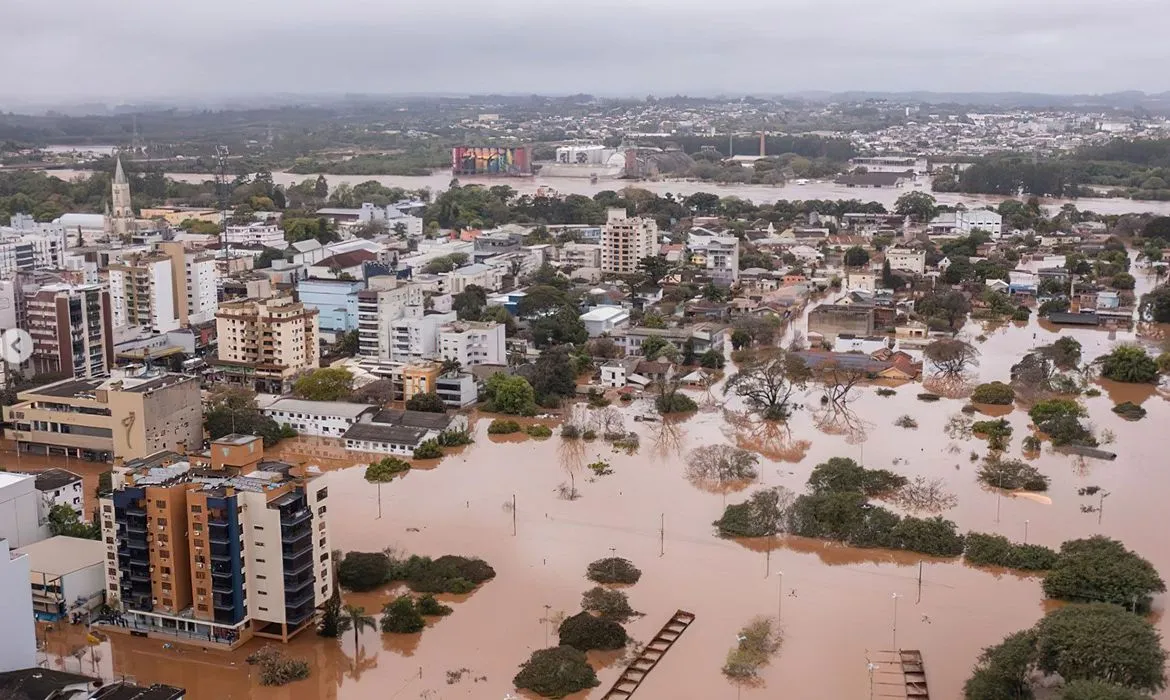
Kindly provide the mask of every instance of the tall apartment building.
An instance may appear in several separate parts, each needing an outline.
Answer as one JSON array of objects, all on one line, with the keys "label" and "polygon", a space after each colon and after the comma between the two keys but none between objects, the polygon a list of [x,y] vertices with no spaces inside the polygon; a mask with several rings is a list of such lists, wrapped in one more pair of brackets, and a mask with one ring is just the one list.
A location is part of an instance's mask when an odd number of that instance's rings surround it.
[{"label": "tall apartment building", "polygon": [[423,315],[423,289],[416,285],[408,284],[389,276],[380,276],[367,279],[368,289],[357,292],[357,321],[359,337],[359,356],[366,359],[387,362],[391,361],[392,353],[391,329],[394,322],[405,317],[415,317]]},{"label": "tall apartment building", "polygon": [[293,477],[291,464],[264,461],[261,437],[233,434],[214,441],[207,456],[189,461],[174,453],[158,453],[115,470],[112,495],[99,501],[102,531],[110,561],[106,573],[107,602],[121,610],[123,625],[111,629],[174,637],[179,641],[236,647],[256,636],[286,640],[312,626],[315,610],[332,596],[332,561],[326,511],[328,493],[325,476]]},{"label": "tall apartment building", "polygon": [[181,242],[165,242],[158,245],[160,252],[168,257],[171,263],[173,297],[180,326],[204,323],[213,319],[218,303],[218,280],[219,274],[213,252],[187,251]]},{"label": "tall apartment building", "polygon": [[246,299],[223,303],[216,314],[217,324],[218,358],[212,364],[231,381],[255,387],[257,391],[283,392],[297,374],[319,367],[319,329],[318,312],[286,295],[263,299]]},{"label": "tall apartment building", "polygon": [[3,419],[14,426],[10,434],[20,452],[45,455],[69,455],[94,461],[125,460],[135,459],[163,450],[185,451],[199,449],[203,440],[201,397],[198,378],[176,374],[151,372],[108,379],[70,379],[19,392],[15,405],[3,407]]},{"label": "tall apartment building", "polygon": [[424,313],[423,315],[399,319],[391,323],[391,348],[390,361],[395,362],[412,362],[436,357],[438,353],[438,342],[440,328],[456,320],[457,315],[454,311],[446,313]]},{"label": "tall apartment building", "polygon": [[457,361],[464,368],[482,364],[499,365],[508,364],[505,345],[505,328],[503,324],[492,322],[476,322],[458,321],[444,326],[439,331],[439,355],[441,359]]},{"label": "tall apartment building", "polygon": [[739,240],[733,236],[705,236],[692,233],[687,245],[691,253],[691,262],[702,266],[711,280],[717,284],[728,286],[733,285],[739,278]]},{"label": "tall apartment building", "polygon": [[261,246],[283,250],[289,246],[284,233],[277,225],[257,224],[241,226],[227,226],[225,231],[221,235],[221,242],[225,245]]},{"label": "tall apartment building", "polygon": [[601,245],[572,242],[566,242],[559,250],[560,262],[564,265],[575,268],[599,268],[601,264]]},{"label": "tall apartment building", "polygon": [[170,256],[162,253],[128,255],[121,262],[109,265],[110,295],[113,311],[113,322],[115,327],[132,326],[153,329],[159,333],[179,328],[179,315],[176,308],[179,301],[185,302],[185,296],[178,295],[175,280],[175,270]]},{"label": "tall apartment building", "polygon": [[610,209],[601,235],[601,268],[603,272],[619,274],[630,274],[638,271],[638,264],[643,258],[657,256],[657,223],[652,219],[637,217],[628,217],[624,209]]},{"label": "tall apartment building", "polygon": [[76,285],[54,284],[19,292],[23,297],[18,321],[29,333],[33,340],[33,353],[30,359],[30,366],[34,374],[61,374],[77,378],[93,378],[107,376],[114,363],[111,298],[109,294],[101,285]]}]

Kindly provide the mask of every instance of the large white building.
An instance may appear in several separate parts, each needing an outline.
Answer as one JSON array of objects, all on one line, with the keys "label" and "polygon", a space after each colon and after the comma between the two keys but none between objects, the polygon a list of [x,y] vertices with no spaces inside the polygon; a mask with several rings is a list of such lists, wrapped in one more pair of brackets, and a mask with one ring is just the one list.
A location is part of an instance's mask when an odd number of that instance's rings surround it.
[{"label": "large white building", "polygon": [[391,345],[390,361],[406,363],[424,359],[431,359],[437,356],[439,329],[443,326],[456,320],[456,312],[432,313],[395,320],[390,323]]},{"label": "large white building", "polygon": [[347,402],[313,401],[294,399],[279,399],[261,410],[263,414],[272,418],[280,425],[288,424],[300,434],[317,437],[340,437],[365,414],[375,412],[379,409],[373,405]]},{"label": "large white building", "polygon": [[218,304],[218,290],[219,270],[213,253],[207,252],[186,250],[181,242],[168,242],[160,245],[160,249],[171,259],[176,311],[181,325],[198,324],[213,320]]},{"label": "large white building", "polygon": [[389,276],[380,276],[367,279],[368,289],[357,292],[357,315],[359,342],[358,356],[366,359],[390,362],[393,355],[391,328],[394,322],[406,316],[417,317],[424,313],[423,289],[419,285],[408,284]]},{"label": "large white building", "polygon": [[640,262],[643,258],[657,256],[657,223],[652,219],[637,217],[628,217],[624,209],[609,209],[606,222],[602,230],[601,243],[601,268],[603,272],[618,274],[631,274],[638,271]]},{"label": "large white building", "polygon": [[919,275],[925,274],[926,252],[922,250],[891,248],[886,250],[885,257],[889,263],[891,271],[904,271]]},{"label": "large white building", "polygon": [[954,234],[961,235],[968,235],[976,229],[987,232],[993,240],[1002,237],[1002,216],[996,212],[985,209],[973,209],[941,214],[930,222],[930,233],[938,235]]},{"label": "large white building", "polygon": [[692,232],[686,244],[691,253],[691,261],[705,269],[708,276],[717,284],[729,286],[735,283],[739,277],[739,240],[733,236],[714,236],[702,235]]},{"label": "large white building", "polygon": [[474,264],[458,268],[448,273],[447,278],[446,292],[453,295],[463,292],[468,286],[475,285],[489,291],[497,291],[501,288],[505,270],[498,266],[483,264]]},{"label": "large white building", "polygon": [[30,565],[28,556],[12,553],[12,541],[0,537],[0,629],[4,630],[0,637],[0,672],[7,672],[36,666],[36,641],[32,597],[30,593]]},{"label": "large white building", "polygon": [[40,620],[53,621],[64,618],[75,612],[92,611],[104,602],[106,576],[107,548],[103,541],[63,536],[55,536],[22,548],[17,552],[29,556],[31,592],[35,617]]},{"label": "large white building", "polygon": [[621,306],[599,306],[579,316],[591,338],[598,337],[612,332],[617,329],[626,327],[629,323],[630,311]]},{"label": "large white building", "polygon": [[110,295],[114,327],[132,326],[152,329],[158,332],[166,332],[179,328],[179,315],[176,308],[177,299],[174,268],[170,257],[161,253],[127,255],[121,263],[109,265]]},{"label": "large white building", "polygon": [[277,225],[261,224],[252,224],[240,226],[227,226],[225,231],[221,235],[221,242],[226,245],[262,246],[282,250],[288,247],[284,233]]},{"label": "large white building", "polygon": [[34,543],[48,536],[48,527],[40,521],[40,505],[41,497],[35,486],[35,477],[31,475],[0,472],[0,539],[6,540],[12,548],[18,548]]},{"label": "large white building", "polygon": [[439,356],[444,360],[453,360],[465,368],[477,365],[506,365],[505,328],[503,324],[492,322],[478,322],[458,321],[441,327],[439,335]]}]

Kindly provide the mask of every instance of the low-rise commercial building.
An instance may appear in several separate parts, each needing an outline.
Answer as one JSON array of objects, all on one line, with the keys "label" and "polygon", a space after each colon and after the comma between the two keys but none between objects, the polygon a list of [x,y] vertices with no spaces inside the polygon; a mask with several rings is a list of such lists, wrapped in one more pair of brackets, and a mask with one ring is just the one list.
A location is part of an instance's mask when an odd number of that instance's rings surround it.
[{"label": "low-rise commercial building", "polygon": [[280,425],[289,424],[298,434],[319,437],[342,437],[351,426],[358,422],[364,415],[377,412],[378,408],[370,404],[324,401],[311,401],[295,399],[280,399],[262,409],[263,414],[272,418]]},{"label": "low-rise commercial building", "polygon": [[889,262],[891,271],[903,271],[921,275],[925,273],[926,259],[926,252],[922,250],[915,250],[891,248],[885,252],[885,259]]},{"label": "low-rise commercial building", "polygon": [[403,456],[410,456],[417,447],[427,440],[437,438],[440,432],[452,428],[465,427],[466,417],[417,411],[384,409],[374,414],[363,415],[362,420],[351,427],[344,436],[347,450]]},{"label": "low-rise commercial building", "polygon": [[38,620],[55,621],[79,613],[89,613],[104,603],[106,572],[106,545],[101,541],[73,537],[55,536],[21,548],[16,553],[27,555],[29,560],[31,591],[34,615]]},{"label": "low-rise commercial building", "polygon": [[282,250],[286,249],[288,245],[283,231],[276,225],[253,224],[242,226],[227,226],[225,231],[221,235],[221,242],[225,245],[260,246]]},{"label": "low-rise commercial building", "polygon": [[628,325],[630,318],[630,312],[622,306],[598,306],[583,314],[579,318],[584,325],[590,337],[594,338],[611,333]]},{"label": "low-rise commercial building", "polygon": [[3,407],[3,418],[14,426],[10,435],[21,452],[46,455],[67,455],[89,460],[133,459],[165,449],[196,450],[202,443],[202,415],[198,379],[192,376],[155,372],[105,379],[67,380],[20,392],[16,405]]}]

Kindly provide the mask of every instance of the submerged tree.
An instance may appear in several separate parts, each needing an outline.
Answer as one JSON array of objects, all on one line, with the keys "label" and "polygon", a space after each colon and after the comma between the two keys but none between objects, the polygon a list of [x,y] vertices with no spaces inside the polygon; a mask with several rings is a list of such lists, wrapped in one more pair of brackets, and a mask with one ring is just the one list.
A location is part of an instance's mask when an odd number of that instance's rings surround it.
[{"label": "submerged tree", "polygon": [[941,376],[954,377],[965,374],[967,370],[978,366],[979,351],[974,346],[967,342],[956,338],[942,339],[933,342],[924,349],[924,355],[933,365],[937,374]]},{"label": "submerged tree", "polygon": [[750,407],[769,420],[784,420],[790,415],[792,398],[796,391],[805,387],[811,375],[809,369],[802,359],[779,349],[772,349],[762,352],[751,360],[743,364],[740,371],[727,380],[726,389],[744,398]]},{"label": "submerged tree", "polygon": [[548,698],[559,698],[600,685],[596,674],[588,663],[584,652],[570,646],[560,646],[535,651],[528,660],[523,663],[518,674],[513,678],[513,683],[516,688],[531,691]]},{"label": "submerged tree", "polygon": [[776,487],[756,492],[743,503],[726,506],[722,517],[713,523],[722,537],[766,537],[776,535],[785,528],[795,497],[791,491],[782,487]]},{"label": "submerged tree", "polygon": [[1059,675],[1067,681],[1084,680],[1103,680],[1140,690],[1157,691],[1165,687],[1165,672],[1166,651],[1161,647],[1159,635],[1148,621],[1117,606],[1103,603],[1072,605],[1054,611],[1041,620],[1036,627],[1037,667],[1046,673]]},{"label": "submerged tree", "polygon": [[736,484],[745,484],[757,478],[758,474],[756,467],[759,457],[749,451],[729,445],[720,444],[716,445],[705,445],[694,449],[688,457],[686,474],[689,479],[701,487],[722,491]]}]

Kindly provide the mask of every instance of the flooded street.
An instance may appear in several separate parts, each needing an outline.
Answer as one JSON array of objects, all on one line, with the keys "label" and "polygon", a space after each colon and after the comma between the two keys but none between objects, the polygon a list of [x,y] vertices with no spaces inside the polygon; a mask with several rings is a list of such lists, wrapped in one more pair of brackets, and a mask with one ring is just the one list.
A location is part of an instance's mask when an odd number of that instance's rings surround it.
[{"label": "flooded street", "polygon": [[[659,195],[671,193],[685,197],[698,192],[714,193],[722,197],[738,197],[759,204],[768,204],[780,200],[820,200],[856,199],[865,202],[878,201],[891,210],[898,197],[910,191],[930,191],[928,183],[925,188],[897,188],[885,189],[853,188],[837,185],[830,181],[814,181],[804,185],[790,183],[781,186],[738,184],[723,185],[713,182],[691,181],[641,181],[612,179],[593,182],[586,178],[540,177],[525,178],[493,178],[459,177],[461,184],[508,185],[522,195],[531,195],[541,188],[549,188],[563,195],[576,194],[591,196],[606,190],[617,191],[629,186],[644,189]],[[1106,214],[1140,213],[1147,212],[1170,214],[1170,201],[1134,200],[1119,198],[1081,198],[1076,200],[1048,199],[1040,200],[1050,212],[1057,210],[1065,203],[1074,202],[1080,210]],[[438,170],[427,176],[351,175],[325,175],[331,187],[344,183],[353,185],[372,180],[388,187],[398,187],[410,190],[429,188],[434,194],[447,189],[452,179],[450,170]],[[961,203],[969,208],[996,205],[1006,197],[990,195],[972,195],[952,193],[935,193],[938,204],[953,206]],[[275,184],[286,186],[316,178],[318,174],[297,174],[276,170],[272,175]],[[166,177],[180,182],[199,183],[214,179],[210,174],[166,173]],[[90,175],[90,171],[76,170],[55,170],[48,174],[64,179]]]},{"label": "flooded street", "polygon": [[[627,428],[641,435],[641,448],[629,455],[606,444],[526,439],[490,440],[482,417],[473,422],[477,443],[383,487],[383,518],[377,519],[376,489],[340,447],[322,440],[289,442],[278,454],[287,460],[317,464],[331,473],[330,494],[345,507],[330,511],[333,542],[342,550],[474,555],[493,565],[498,576],[468,596],[446,598],[455,610],[417,635],[361,634],[362,655],[355,657],[352,632],[335,641],[303,633],[287,650],[313,664],[311,679],[281,688],[262,688],[244,658],[259,642],[232,653],[162,648],[161,641],[115,636],[97,647],[100,673],[184,685],[192,698],[505,698],[519,664],[557,635],[545,612],[578,612],[588,562],[617,553],[643,569],[642,581],[626,589],[632,606],[646,615],[626,625],[633,638],[645,643],[678,608],[694,612],[698,618],[642,684],[639,699],[738,697],[719,670],[739,628],[755,615],[781,615],[785,639],[780,655],[763,671],[764,688],[743,688],[743,697],[856,698],[868,695],[867,654],[896,647],[922,650],[932,691],[940,698],[956,698],[980,649],[1034,623],[1046,611],[1038,578],[905,553],[854,549],[798,538],[745,542],[718,539],[711,525],[727,503],[746,495],[705,492],[686,479],[683,459],[696,446],[735,441],[762,450],[759,484],[801,491],[813,465],[839,455],[906,475],[943,479],[958,505],[944,514],[966,531],[990,532],[1057,548],[1064,540],[1100,533],[1120,539],[1170,576],[1170,552],[1161,523],[1170,475],[1162,466],[1170,441],[1155,430],[1170,423],[1167,395],[1154,389],[1100,382],[1101,396],[1085,399],[1095,430],[1114,432],[1117,461],[1105,462],[1055,454],[1047,444],[1033,463],[1053,480],[1045,499],[1003,496],[979,486],[970,453],[987,454],[984,439],[948,437],[945,427],[966,400],[918,401],[921,383],[902,385],[891,398],[861,387],[845,412],[826,413],[812,388],[787,427],[729,424],[713,405],[679,423],[634,423],[632,417],[649,409],[645,399],[624,410]],[[1067,334],[1082,342],[1086,361],[1135,336],[1130,332],[1054,328],[1034,321],[991,329],[972,323],[967,334],[982,335],[979,379],[1007,380],[1009,367],[1030,349]],[[50,662],[78,667],[68,638],[50,632]],[[1019,406],[1006,417],[1015,428],[1008,454],[1020,457],[1029,419]],[[624,667],[611,653],[598,671],[602,686],[578,697],[600,697]],[[1128,399],[1150,411],[1144,420],[1130,424],[1111,412],[1112,405]],[[1108,492],[1102,515],[1080,511],[1098,498],[1077,496],[1077,489],[1093,484]],[[392,592],[376,591],[347,598],[376,613]],[[584,466],[602,456],[612,464],[613,474],[597,477]],[[558,497],[557,487],[572,480],[582,497],[571,502]],[[1154,599],[1162,636],[1170,635],[1162,598]],[[916,430],[893,426],[903,413],[918,421]],[[448,673],[466,668],[461,680],[448,684]]]}]

